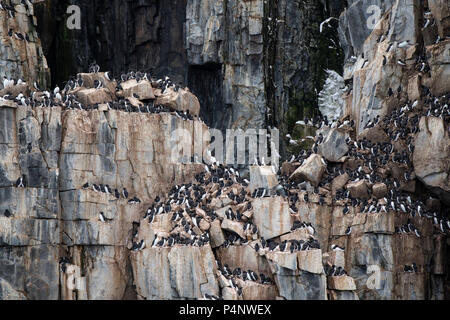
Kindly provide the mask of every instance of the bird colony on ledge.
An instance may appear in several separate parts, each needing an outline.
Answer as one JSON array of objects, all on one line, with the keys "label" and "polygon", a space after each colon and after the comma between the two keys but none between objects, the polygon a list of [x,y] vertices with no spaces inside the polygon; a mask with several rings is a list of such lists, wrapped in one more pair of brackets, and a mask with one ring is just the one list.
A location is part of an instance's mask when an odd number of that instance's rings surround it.
[{"label": "bird colony on ledge", "polygon": [[[107,206],[119,206],[118,202],[139,211],[139,217],[123,226],[124,220],[100,210],[95,215],[97,230],[118,225],[130,231],[126,237],[127,269],[138,299],[176,298],[217,300],[280,299],[340,299],[412,297],[425,297],[425,282],[429,274],[442,275],[442,255],[438,248],[447,241],[450,230],[450,209],[446,191],[427,187],[417,174],[416,158],[428,156],[416,151],[426,149],[426,144],[448,138],[450,117],[450,92],[434,95],[428,86],[418,86],[417,97],[396,105],[383,116],[378,115],[358,128],[362,122],[347,113],[335,121],[321,115],[301,120],[296,124],[314,130],[316,135],[304,138],[313,141],[312,146],[288,157],[276,173],[257,163],[250,167],[250,177],[243,176],[236,168],[219,163],[212,157],[201,164],[201,170],[191,179],[149,199],[138,197],[137,190],[103,181],[84,181],[68,192],[78,192],[87,198],[106,199]],[[116,80],[111,72],[102,72],[94,62],[86,73],[77,74],[61,87],[50,90],[41,89],[38,83],[29,84],[21,79],[15,80],[4,77],[0,94],[0,108],[35,110],[39,108],[60,108],[66,112],[92,115],[96,113],[147,114],[167,114],[187,122],[199,120],[200,104],[189,89],[173,83],[170,78],[156,79],[146,72],[133,71],[120,75]],[[396,52],[410,48],[411,42],[389,43],[387,32],[378,36],[380,67],[400,68],[425,75],[433,71],[428,62],[430,57],[422,53],[414,60],[394,57]],[[68,269],[77,263],[69,250],[60,250],[58,259],[61,284],[70,276]],[[29,188],[29,176],[14,176],[16,192]],[[405,90],[400,86],[386,89],[386,99],[401,97]],[[16,213],[9,208],[0,213],[0,219],[14,220]],[[28,36],[11,31],[7,34],[18,41],[28,41]],[[0,8],[13,17],[15,10],[2,2]],[[366,282],[372,269],[378,278],[373,285]],[[359,69],[368,68],[372,62],[363,57]],[[438,37],[435,46],[445,45],[449,41]],[[440,134],[429,139],[430,129]],[[34,145],[28,144],[25,151],[32,153]],[[299,144],[289,135],[289,144]]]},{"label": "bird colony on ledge", "polygon": [[[337,255],[344,254],[346,249],[341,238],[335,243],[324,239],[313,223],[301,220],[303,209],[311,204],[322,206],[334,206],[334,213],[349,224],[343,226],[343,237],[351,237],[355,231],[361,233],[361,226],[344,217],[372,216],[377,217],[381,215],[405,217],[393,221],[406,221],[394,227],[396,235],[409,234],[421,239],[424,233],[412,221],[418,222],[424,228],[428,223],[433,233],[448,234],[450,229],[449,208],[434,208],[427,204],[427,199],[408,191],[408,187],[415,179],[412,162],[415,135],[420,131],[419,124],[422,117],[438,117],[448,125],[450,117],[449,95],[435,97],[425,88],[423,92],[424,100],[411,101],[382,118],[376,117],[365,126],[369,134],[355,141],[350,138],[356,121],[348,117],[333,121],[321,116],[302,120],[299,124],[317,129],[312,148],[291,156],[274,177],[265,184],[255,187],[234,168],[213,161],[204,164],[204,172],[196,175],[193,182],[175,186],[165,195],[157,196],[142,215],[142,220],[130,226],[132,233],[129,249],[133,256],[145,250],[169,250],[174,247],[210,247],[216,250],[215,274],[223,291],[203,292],[203,299],[244,299],[245,288],[257,285],[266,298],[277,297],[277,276],[271,268],[263,267],[258,270],[221,262],[224,250],[237,247],[245,247],[253,251],[255,255],[289,268],[289,257],[304,252],[310,261],[320,261],[317,273],[322,273],[332,279],[345,278],[346,290],[355,291],[354,283],[343,263],[335,261]],[[0,101],[3,106],[42,108],[62,107],[66,110],[117,110],[122,112],[153,113],[167,112],[186,120],[194,120],[197,109],[177,110],[176,99],[162,99],[167,95],[190,94],[188,89],[182,89],[168,78],[156,80],[146,73],[130,72],[115,80],[110,72],[100,73],[97,65],[93,64],[88,73],[78,75],[68,81],[62,91],[57,87],[51,91],[42,91],[36,82],[31,88],[22,80],[4,79]],[[343,161],[329,162],[321,155],[326,136],[332,129],[346,133],[345,143],[346,153]],[[130,196],[126,188],[88,182],[79,187],[87,192],[103,193],[107,197],[126,200],[129,205],[142,204],[137,196]],[[265,213],[280,215],[273,221],[280,223],[288,222],[288,226],[267,225],[272,219],[261,215],[261,208],[271,207],[277,198],[288,205]],[[414,261],[410,261],[401,268],[404,273],[417,273],[420,266]],[[322,268],[322,254],[307,254],[324,250],[335,253],[334,259],[327,260]],[[113,223],[113,219],[107,218],[104,212],[98,212],[98,222],[106,224]],[[62,272],[66,270],[71,258],[63,255],[59,260]],[[15,188],[26,188],[27,176],[17,178]],[[251,179],[261,173],[257,164],[251,168]],[[9,218],[15,216],[9,209],[2,214]],[[305,266],[306,270],[317,269],[317,266]],[[329,283],[329,288],[340,285]],[[282,217],[285,209],[288,217]]]}]

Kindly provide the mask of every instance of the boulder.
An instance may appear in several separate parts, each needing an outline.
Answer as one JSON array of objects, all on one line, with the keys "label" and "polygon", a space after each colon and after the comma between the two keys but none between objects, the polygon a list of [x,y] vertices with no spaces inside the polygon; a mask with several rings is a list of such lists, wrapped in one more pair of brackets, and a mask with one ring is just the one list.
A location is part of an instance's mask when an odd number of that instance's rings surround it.
[{"label": "boulder", "polygon": [[221,247],[216,250],[217,259],[221,261],[222,265],[228,264],[230,268],[234,269],[239,267],[243,270],[252,270],[258,274],[263,273],[267,275],[270,274],[270,269],[266,257],[262,255],[259,255],[263,252],[257,253],[252,246],[252,245],[241,245],[237,246],[230,246],[227,248]]},{"label": "boulder", "polygon": [[116,96],[106,88],[94,89],[96,88],[85,89],[87,88],[83,88],[72,92],[77,96],[80,103],[85,106],[90,105],[101,104],[114,101]]},{"label": "boulder", "polygon": [[323,274],[324,271],[322,263],[322,251],[319,249],[315,249],[313,250],[300,251],[297,253],[298,269],[304,271],[314,274]]},{"label": "boulder", "polygon": [[219,209],[223,207],[223,205],[222,201],[218,198],[213,198],[211,201],[210,206],[214,209]]},{"label": "boulder", "polygon": [[386,196],[388,192],[388,188],[387,188],[386,184],[382,183],[376,183],[372,188],[372,193],[375,198],[380,199]]},{"label": "boulder", "polygon": [[13,97],[17,97],[17,95],[21,93],[27,97],[30,96],[30,89],[28,85],[22,83],[22,84],[11,86],[8,87],[1,90],[0,91],[0,96],[2,97],[8,94],[8,95],[12,95]]},{"label": "boulder", "polygon": [[258,198],[253,201],[253,222],[258,228],[258,234],[266,239],[271,239],[290,232],[292,224],[292,218],[289,212],[289,203],[281,197],[277,197],[273,198]]},{"label": "boulder", "polygon": [[18,104],[15,102],[11,100],[4,100],[0,99],[0,107],[13,108],[18,108]]},{"label": "boulder", "polygon": [[83,82],[83,87],[88,88],[94,88],[94,84],[95,80],[102,82],[104,87],[108,89],[111,93],[115,93],[116,91],[116,85],[117,85],[116,81],[110,81],[105,77],[105,73],[103,72],[99,72],[97,73],[79,73],[77,76],[82,78]]},{"label": "boulder", "polygon": [[284,252],[267,252],[266,255],[267,259],[279,266],[293,271],[297,270],[297,255],[296,253]]},{"label": "boulder", "polygon": [[227,211],[231,208],[228,204],[227,206],[225,206],[215,211],[218,217],[220,217],[222,219],[226,219],[226,211]]},{"label": "boulder", "polygon": [[210,230],[209,229],[211,241],[211,246],[213,249],[218,247],[222,245],[225,241],[226,240],[222,230],[220,221],[217,219],[211,223]]},{"label": "boulder", "polygon": [[341,267],[345,269],[345,251],[331,251],[324,255],[327,263],[332,266],[334,265],[337,267]]},{"label": "boulder", "polygon": [[142,80],[139,82],[136,81],[136,79],[132,79],[121,83],[122,90],[118,91],[118,96],[126,98],[132,97],[136,94],[139,100],[147,100],[151,99],[152,100],[156,98],[153,92],[153,88],[151,83],[146,80]]},{"label": "boulder", "polygon": [[199,229],[204,232],[208,231],[210,229],[211,225],[209,222],[204,219],[202,219],[199,224]]},{"label": "boulder", "polygon": [[297,183],[302,182],[306,180],[312,183],[316,187],[318,186],[322,178],[322,177],[326,170],[326,166],[323,162],[323,158],[317,154],[312,154],[290,177],[289,180]]},{"label": "boulder", "polygon": [[322,155],[326,159],[332,162],[336,162],[344,156],[346,155],[349,149],[345,140],[346,138],[346,134],[338,129],[335,128],[327,130],[327,132],[323,131],[324,140],[318,147],[318,153]]},{"label": "boulder", "polygon": [[417,135],[414,143],[415,147],[413,158],[414,167],[417,178],[421,181],[446,203],[450,205],[450,160],[450,141],[449,137],[448,126],[442,119],[434,117],[422,117],[419,124],[420,131]]},{"label": "boulder", "polygon": [[365,180],[361,180],[361,181],[349,183],[346,188],[349,190],[352,198],[368,199],[369,197],[368,189],[367,184]]},{"label": "boulder", "polygon": [[357,140],[361,140],[365,138],[373,143],[382,143],[389,142],[390,140],[386,133],[378,126],[377,126],[370,128],[366,129],[359,134]]},{"label": "boulder", "polygon": [[333,179],[332,184],[332,195],[335,196],[337,190],[342,190],[347,183],[350,178],[348,174],[347,173],[343,173],[345,174],[340,175]]},{"label": "boulder", "polygon": [[411,101],[419,100],[422,92],[421,79],[420,75],[416,75],[412,77],[411,77],[408,82],[408,99]]},{"label": "boulder", "polygon": [[300,168],[300,163],[296,163],[284,162],[282,165],[281,171],[281,175],[288,177],[292,175],[299,166]]},{"label": "boulder", "polygon": [[143,107],[144,104],[138,99],[134,97],[129,97],[127,98],[131,105],[137,108],[139,108]]},{"label": "boulder", "polygon": [[300,240],[307,241],[311,235],[308,232],[306,228],[301,228],[303,229],[298,229],[287,234],[281,236],[280,239],[281,242],[285,241],[294,240]]},{"label": "boulder", "polygon": [[185,111],[189,111],[190,115],[198,116],[200,112],[200,104],[198,98],[189,91],[185,89],[179,89],[176,93],[172,88],[168,88],[164,94],[158,95],[154,104],[161,105],[171,108],[172,110]]},{"label": "boulder", "polygon": [[233,232],[240,236],[242,239],[246,239],[246,237],[243,228],[244,224],[241,222],[239,222],[227,219],[225,219],[222,221],[221,228],[224,230]]},{"label": "boulder", "polygon": [[250,191],[252,192],[256,189],[261,188],[265,188],[268,192],[273,188],[278,185],[278,179],[276,174],[271,166],[250,166]]},{"label": "boulder", "polygon": [[327,277],[327,279],[328,289],[342,291],[352,291],[356,290],[356,286],[355,282],[353,278],[348,276],[339,276],[337,277]]}]

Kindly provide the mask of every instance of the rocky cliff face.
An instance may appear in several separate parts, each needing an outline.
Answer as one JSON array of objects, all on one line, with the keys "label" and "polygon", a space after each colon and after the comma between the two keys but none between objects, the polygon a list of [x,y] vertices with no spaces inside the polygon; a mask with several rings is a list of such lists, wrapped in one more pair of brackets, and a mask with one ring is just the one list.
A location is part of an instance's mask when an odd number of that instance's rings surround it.
[{"label": "rocky cliff face", "polygon": [[[177,81],[187,79],[192,89],[201,92],[199,101],[185,89],[162,91],[154,81],[108,81],[104,73],[79,74],[83,86],[73,84],[61,91],[62,99],[22,84],[0,89],[0,178],[0,299],[229,299],[240,300],[263,299],[444,299],[449,297],[449,218],[450,154],[448,94],[449,16],[445,1],[428,0],[423,7],[416,1],[379,1],[381,22],[372,31],[358,27],[368,19],[369,1],[351,1],[339,19],[340,37],[347,58],[343,76],[351,89],[344,97],[343,117],[334,126],[322,124],[319,130],[309,123],[296,125],[316,133],[312,152],[303,151],[283,165],[281,175],[273,173],[271,167],[251,166],[249,183],[232,169],[214,164],[195,164],[178,149],[183,146],[195,160],[205,153],[204,135],[208,128],[197,116],[202,113],[210,123],[225,123],[223,128],[274,125],[298,118],[302,111],[291,109],[289,101],[305,101],[316,86],[321,47],[306,21],[317,21],[322,14],[316,1],[190,1],[163,6],[158,2],[91,2],[82,8],[106,28],[84,28],[101,41],[91,44],[80,34],[50,36],[56,42],[81,37],[63,52],[55,42],[44,50],[54,59],[81,66],[100,54],[114,70],[152,66],[154,73],[174,72]],[[43,86],[46,81],[38,76],[41,63],[27,64],[29,43],[16,49],[23,57],[23,76],[30,84],[37,79]],[[9,28],[18,33],[22,25],[14,24],[23,8],[17,4],[15,18],[7,18],[1,34]],[[43,0],[38,4],[44,16],[66,8]],[[112,33],[108,31],[113,17],[135,22]],[[108,53],[117,38],[133,35],[131,42],[122,41],[115,54]],[[0,72],[12,69],[16,62],[2,57]],[[174,42],[173,47],[161,40],[166,32]],[[2,36],[2,45],[18,41],[9,36]],[[173,138],[178,129],[184,129],[185,136]],[[95,81],[102,81],[103,88],[95,90]],[[329,1],[333,14],[341,10]],[[183,33],[178,18],[187,22]],[[157,62],[156,56],[165,56],[166,62]],[[151,103],[165,105],[155,111]],[[217,109],[230,111],[212,115]],[[193,117],[176,111],[190,111]],[[21,100],[20,93],[31,99]],[[101,13],[93,9],[103,6]]]},{"label": "rocky cliff face", "polygon": [[[403,2],[395,1],[379,3],[380,21],[371,29],[353,27],[366,18],[370,3],[363,1],[355,1],[341,16],[340,30],[341,42],[345,48],[347,60],[343,77],[352,82],[353,86],[347,98],[346,111],[356,122],[356,134],[360,135],[372,119],[384,117],[399,105],[404,105],[409,102],[419,104],[424,94],[429,93],[435,96],[447,94],[450,87],[448,73],[450,69],[448,57],[450,48],[449,39],[450,35],[448,1],[436,1],[430,0],[425,3],[418,1],[409,1]],[[417,138],[421,143],[415,151],[415,167],[419,179],[430,187],[442,186],[436,192],[449,203],[447,188],[449,184],[448,162],[439,156],[448,157],[448,147],[446,137],[445,122],[435,119],[426,135],[423,131]],[[429,120],[421,119],[421,127],[425,127]],[[431,111],[427,116],[436,116]],[[421,164],[419,158],[423,160],[428,159]],[[438,163],[433,165],[433,160]]]},{"label": "rocky cliff face", "polygon": [[[194,136],[194,131],[201,131],[206,128],[197,122],[186,122],[170,115],[128,115],[118,111],[72,111],[59,108],[43,108],[19,107],[1,104],[1,174],[0,219],[1,273],[0,278],[15,289],[6,291],[2,298],[21,296],[31,299],[73,299],[72,293],[65,292],[59,262],[59,256],[70,256],[72,263],[81,267],[81,275],[87,276],[87,287],[80,299],[122,299],[131,283],[130,265],[127,242],[133,221],[139,221],[142,205],[129,205],[127,200],[81,188],[85,183],[109,185],[112,190],[126,188],[131,196],[136,196],[145,204],[175,183],[189,181],[202,166],[175,164],[169,162],[172,152],[178,145],[167,138],[177,129],[185,129]],[[22,176],[26,176],[26,188],[15,188],[15,181]],[[109,223],[100,222],[98,216],[101,211]],[[12,213],[11,217],[4,216],[6,210]]]},{"label": "rocky cliff face", "polygon": [[[39,1],[36,9],[44,50],[52,68],[53,85],[60,84],[73,74],[84,71],[92,61],[96,60],[103,69],[110,70],[117,74],[130,69],[146,71],[160,77],[170,74],[174,81],[187,83],[198,97],[202,105],[202,117],[209,126],[217,129],[277,127],[286,133],[291,130],[296,120],[304,115],[312,115],[317,105],[317,92],[321,90],[326,77],[325,69],[341,70],[342,59],[336,29],[331,27],[324,28],[323,33],[319,33],[319,23],[331,15],[338,16],[344,6],[344,1],[282,1],[276,0],[228,1],[80,1],[49,1]],[[82,30],[68,30],[65,25],[67,16],[66,9],[71,3],[80,5]],[[283,152],[286,144],[282,141]]]},{"label": "rocky cliff face", "polygon": [[21,79],[28,82],[39,81],[43,86],[50,85],[50,72],[47,63],[36,28],[37,24],[37,20],[34,14],[33,6],[24,6],[20,0],[15,0],[10,2],[10,6],[14,8],[14,12],[6,10],[0,10],[0,37],[1,41],[0,52],[0,78],[6,77],[9,79]]}]

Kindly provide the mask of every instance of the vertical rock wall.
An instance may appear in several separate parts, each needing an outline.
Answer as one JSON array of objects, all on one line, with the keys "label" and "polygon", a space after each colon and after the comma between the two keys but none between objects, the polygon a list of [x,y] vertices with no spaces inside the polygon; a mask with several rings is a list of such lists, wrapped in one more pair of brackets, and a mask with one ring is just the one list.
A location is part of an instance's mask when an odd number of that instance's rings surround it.
[{"label": "vertical rock wall", "polygon": [[[1,149],[0,174],[0,277],[4,292],[0,298],[19,297],[30,299],[123,299],[132,283],[128,248],[133,222],[139,221],[145,205],[176,183],[187,182],[201,169],[201,165],[175,164],[170,161],[172,153],[180,146],[167,138],[177,129],[185,129],[193,136],[198,133],[202,134],[206,128],[197,121],[185,121],[170,115],[151,115],[145,116],[114,111],[63,111],[59,108],[37,108],[13,107],[1,104],[0,109],[0,145]],[[62,255],[72,257],[72,264],[80,266],[80,275],[85,277],[86,291],[80,290],[81,296],[75,296],[66,286],[68,276],[60,271],[59,259]],[[139,196],[143,205],[129,205],[125,199],[118,200],[113,196],[80,188],[86,183],[108,184],[113,190],[127,188],[131,196]],[[26,188],[15,188],[15,181],[22,175],[26,176]],[[110,222],[101,223],[98,216],[101,211]],[[190,144],[193,151],[199,150],[192,140]],[[5,217],[4,210],[9,210],[13,217]],[[29,143],[33,148],[28,151]]]},{"label": "vertical rock wall", "polygon": [[[184,45],[183,24],[185,17],[186,0],[164,1],[160,0],[132,1],[113,0],[99,1],[46,0],[38,2],[35,6],[39,25],[39,31],[44,41],[43,47],[50,64],[53,78],[53,84],[60,84],[74,74],[85,71],[94,60],[104,69],[110,70],[116,75],[129,70],[140,70],[152,73],[152,75],[160,77],[171,75],[175,83],[184,82],[187,69]],[[67,18],[71,15],[66,12],[69,5],[78,5],[81,10],[81,29],[68,29],[66,25]]]},{"label": "vertical rock wall", "polygon": [[[5,10],[0,10],[0,78],[2,81],[5,76],[9,79],[21,79],[30,83],[37,81],[43,86],[50,85],[50,71],[48,67],[46,58],[42,49],[41,44],[36,28],[37,24],[37,20],[34,14],[33,7],[28,8],[23,5],[20,0],[14,0],[10,3],[16,9],[13,17]],[[15,37],[15,33],[20,33],[24,38],[26,34],[29,40],[20,40]]]},{"label": "vertical rock wall", "polygon": [[[325,14],[338,14],[343,4],[330,1],[324,4],[317,1],[294,1],[270,0],[232,1],[188,1],[186,16],[186,39],[187,61],[190,66],[188,77],[190,86],[198,95],[202,103],[204,116],[210,126],[222,129],[239,127],[244,129],[269,126],[276,127],[287,133],[298,119],[307,114],[312,115],[317,105],[317,92],[321,90],[325,77],[325,69],[340,69],[340,50],[337,37],[332,28],[324,29],[323,35],[319,33],[319,23],[329,17]],[[283,140],[282,147],[284,153],[285,145]]]}]

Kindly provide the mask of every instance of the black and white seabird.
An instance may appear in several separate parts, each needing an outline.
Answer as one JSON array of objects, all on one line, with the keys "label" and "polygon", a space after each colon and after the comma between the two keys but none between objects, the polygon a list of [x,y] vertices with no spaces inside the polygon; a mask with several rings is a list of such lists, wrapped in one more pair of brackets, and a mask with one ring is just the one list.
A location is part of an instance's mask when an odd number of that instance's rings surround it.
[{"label": "black and white seabird", "polygon": [[347,236],[351,234],[352,230],[352,228],[353,227],[349,226],[346,231],[347,232],[345,232]]},{"label": "black and white seabird", "polygon": [[15,186],[17,187],[15,188],[24,188],[25,186],[24,187],[24,182],[23,177],[19,177],[16,182]]},{"label": "black and white seabird", "polygon": [[403,41],[398,44],[398,47],[401,48],[408,48],[410,45],[410,41],[408,40],[404,41]]},{"label": "black and white seabird", "polygon": [[344,248],[337,246],[339,245],[332,244],[331,247],[332,251],[345,251],[345,250]]}]

